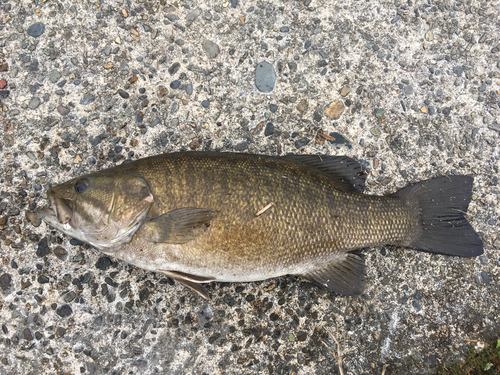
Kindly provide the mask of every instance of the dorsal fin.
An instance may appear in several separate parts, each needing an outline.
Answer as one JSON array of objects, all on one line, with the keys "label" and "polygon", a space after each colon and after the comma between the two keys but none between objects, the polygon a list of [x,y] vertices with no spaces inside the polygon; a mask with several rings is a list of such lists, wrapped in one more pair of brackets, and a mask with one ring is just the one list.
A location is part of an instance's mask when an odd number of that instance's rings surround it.
[{"label": "dorsal fin", "polygon": [[287,155],[282,157],[296,162],[306,164],[311,167],[316,168],[343,187],[346,191],[361,192],[363,191],[365,184],[366,176],[360,163],[352,158],[345,156],[310,155]]}]

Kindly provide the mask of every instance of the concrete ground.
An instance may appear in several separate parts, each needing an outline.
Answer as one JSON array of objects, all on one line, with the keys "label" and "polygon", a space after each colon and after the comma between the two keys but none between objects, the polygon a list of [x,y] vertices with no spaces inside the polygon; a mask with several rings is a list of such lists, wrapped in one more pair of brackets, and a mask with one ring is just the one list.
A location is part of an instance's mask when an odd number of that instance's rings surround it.
[{"label": "concrete ground", "polygon": [[[337,345],[327,330],[339,341],[345,374],[388,374],[431,374],[463,359],[470,346],[481,348],[487,339],[499,336],[500,210],[499,203],[500,1],[404,0],[384,1],[350,0],[106,1],[0,1],[0,8],[0,312],[0,374],[338,374]],[[466,174],[474,176],[473,198],[467,216],[484,242],[485,254],[476,258],[457,258],[388,247],[364,249],[368,278],[365,292],[359,297],[345,297],[324,290],[296,276],[254,283],[209,285],[209,302],[171,280],[117,261],[43,224],[33,210],[46,204],[46,188],[79,175],[146,156],[181,150],[211,150],[283,155],[287,153],[345,155],[361,160],[368,174],[366,191],[371,194],[387,194],[418,180],[441,175]]]}]

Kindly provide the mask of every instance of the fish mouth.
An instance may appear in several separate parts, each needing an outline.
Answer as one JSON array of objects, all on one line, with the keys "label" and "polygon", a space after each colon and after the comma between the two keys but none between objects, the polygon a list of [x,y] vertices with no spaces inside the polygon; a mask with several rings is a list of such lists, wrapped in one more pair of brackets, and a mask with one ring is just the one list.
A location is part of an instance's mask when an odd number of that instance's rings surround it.
[{"label": "fish mouth", "polygon": [[53,193],[49,190],[48,195],[50,206],[48,207],[44,207],[37,210],[37,213],[43,220],[52,225],[55,223],[66,225],[71,219],[73,215],[72,201],[63,198],[59,198],[55,197]]}]

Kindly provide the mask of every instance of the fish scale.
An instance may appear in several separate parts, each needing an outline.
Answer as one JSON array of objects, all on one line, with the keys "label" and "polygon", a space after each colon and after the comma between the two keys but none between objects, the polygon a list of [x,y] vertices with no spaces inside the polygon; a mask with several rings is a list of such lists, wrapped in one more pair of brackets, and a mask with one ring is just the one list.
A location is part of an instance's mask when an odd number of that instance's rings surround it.
[{"label": "fish scale", "polygon": [[[472,181],[470,177],[439,178],[405,188],[390,196],[362,195],[364,180],[359,163],[347,157],[315,156],[298,156],[274,157],[258,155],[206,152],[185,152],[160,155],[123,164],[117,167],[81,177],[50,189],[49,194],[53,208],[41,211],[39,215],[51,225],[95,246],[108,254],[148,270],[162,272],[192,288],[203,296],[208,296],[200,284],[212,281],[253,281],[290,274],[302,275],[334,291],[345,294],[359,294],[363,290],[365,267],[362,259],[348,252],[355,249],[385,244],[417,248],[426,251],[453,255],[472,256],[482,253],[482,243],[461,212],[467,209]],[[97,217],[106,218],[116,226],[103,228],[103,223],[84,222]],[[110,245],[95,233],[103,231],[115,241]],[[130,219],[120,221],[113,212]]]}]

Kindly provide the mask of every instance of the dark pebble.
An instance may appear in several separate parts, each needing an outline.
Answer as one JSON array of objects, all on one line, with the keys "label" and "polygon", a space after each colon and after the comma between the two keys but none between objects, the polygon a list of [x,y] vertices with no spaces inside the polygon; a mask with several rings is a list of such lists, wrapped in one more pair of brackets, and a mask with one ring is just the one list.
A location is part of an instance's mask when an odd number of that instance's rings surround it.
[{"label": "dark pebble", "polygon": [[125,91],[126,90],[120,89],[119,88],[118,93],[122,98],[127,99],[131,96]]},{"label": "dark pebble", "polygon": [[305,50],[306,49],[310,48],[311,44],[312,44],[310,40],[307,40],[304,45]]},{"label": "dark pebble", "polygon": [[37,280],[39,284],[45,284],[49,282],[49,278],[45,275],[40,275]]},{"label": "dark pebble", "polygon": [[39,69],[39,64],[38,60],[34,60],[29,64],[28,69],[30,71],[38,71]]},{"label": "dark pebble", "polygon": [[280,27],[279,31],[285,33],[289,32],[289,30],[290,30],[288,26],[284,26]]},{"label": "dark pebble", "polygon": [[57,327],[56,332],[56,337],[63,337],[65,334],[67,330],[66,328],[61,327]]},{"label": "dark pebble", "polygon": [[73,311],[69,305],[65,304],[66,305],[63,305],[58,308],[57,307],[56,313],[61,317],[67,317],[71,315]]},{"label": "dark pebble", "polygon": [[269,136],[273,134],[275,129],[274,124],[270,122],[266,124],[266,127],[264,133],[265,136]]},{"label": "dark pebble", "polygon": [[88,93],[84,95],[80,101],[81,106],[82,105],[86,105],[90,104],[95,101],[95,96],[93,94],[89,93]]},{"label": "dark pebble", "polygon": [[236,8],[239,2],[238,0],[231,0],[231,6],[234,8]]},{"label": "dark pebble", "polygon": [[169,67],[168,71],[170,75],[174,75],[178,71],[180,67],[180,63],[176,62]]},{"label": "dark pebble", "polygon": [[210,104],[209,100],[203,100],[201,103],[201,104],[204,108],[208,108]]},{"label": "dark pebble", "polygon": [[57,109],[58,113],[62,116],[65,116],[69,114],[70,113],[70,109],[67,107],[61,104],[57,107]]},{"label": "dark pebble", "polygon": [[11,275],[7,273],[5,273],[0,276],[0,287],[5,291],[11,287],[11,283],[12,279]]},{"label": "dark pebble", "polygon": [[84,245],[84,242],[81,241],[73,238],[73,239],[70,240],[70,244],[74,246],[79,246]]},{"label": "dark pebble", "polygon": [[106,270],[110,267],[112,263],[109,257],[102,257],[100,258],[99,258],[95,265],[96,268],[100,270]]},{"label": "dark pebble", "polygon": [[352,149],[351,143],[343,136],[339,133],[333,132],[329,135],[335,139],[332,141],[328,141],[330,145],[339,147],[341,145],[351,146]]},{"label": "dark pebble", "polygon": [[28,341],[32,341],[33,340],[33,336],[30,330],[28,329],[30,328],[25,328],[23,331],[23,338]]},{"label": "dark pebble", "polygon": [[450,107],[447,107],[443,108],[442,112],[445,116],[449,116],[451,112],[451,108]]},{"label": "dark pebble", "polygon": [[323,67],[327,65],[328,64],[326,60],[322,59],[323,60],[319,60],[317,64],[318,67]]},{"label": "dark pebble", "polygon": [[170,88],[174,89],[178,89],[180,87],[181,83],[180,81],[176,80],[175,80],[171,82],[170,87]]},{"label": "dark pebble", "polygon": [[50,248],[48,244],[48,239],[47,237],[43,237],[38,244],[38,246],[36,254],[39,257],[43,257],[48,254],[49,254],[50,250]]},{"label": "dark pebble", "polygon": [[297,334],[297,337],[298,341],[302,341],[302,342],[306,340],[307,337],[307,333],[303,331],[299,331]]},{"label": "dark pebble", "polygon": [[271,321],[275,321],[279,319],[279,316],[275,313],[271,313],[270,318]]},{"label": "dark pebble", "polygon": [[278,106],[275,104],[270,104],[269,106],[269,110],[273,113],[274,113],[278,110]]},{"label": "dark pebble", "polygon": [[306,146],[310,141],[311,140],[305,137],[302,137],[295,141],[295,146],[296,148],[300,148]]},{"label": "dark pebble", "polygon": [[177,15],[173,14],[170,14],[166,16],[167,19],[173,22],[177,21],[178,19],[179,21],[179,17]]},{"label": "dark pebble", "polygon": [[33,37],[37,37],[41,36],[44,32],[45,31],[45,27],[43,23],[39,22],[37,22],[28,27],[27,33],[31,36]]}]

